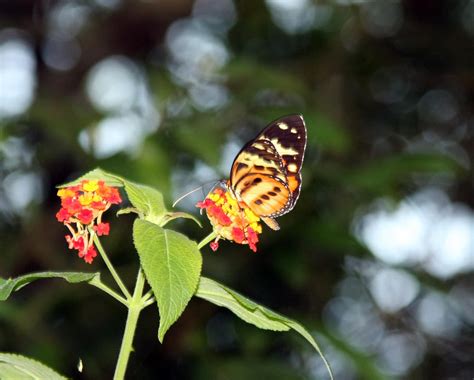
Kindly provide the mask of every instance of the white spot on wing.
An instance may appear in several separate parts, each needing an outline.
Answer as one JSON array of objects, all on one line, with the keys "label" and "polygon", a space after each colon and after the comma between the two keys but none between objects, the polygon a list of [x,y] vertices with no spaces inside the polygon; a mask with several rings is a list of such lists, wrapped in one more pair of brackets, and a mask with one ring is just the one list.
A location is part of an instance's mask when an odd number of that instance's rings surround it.
[{"label": "white spot on wing", "polygon": [[298,155],[298,151],[295,149],[290,147],[286,148],[282,146],[279,142],[277,138],[273,138],[271,141],[274,146],[276,147],[277,151],[281,156],[286,155]]},{"label": "white spot on wing", "polygon": [[291,133],[296,134],[297,132],[296,128],[291,128],[291,131],[290,129]]},{"label": "white spot on wing", "polygon": [[283,130],[287,130],[289,128],[287,124],[282,122],[280,123],[278,123],[278,127]]},{"label": "white spot on wing", "polygon": [[293,173],[297,172],[297,170],[298,168],[296,164],[292,163],[291,162],[288,166],[288,170]]}]

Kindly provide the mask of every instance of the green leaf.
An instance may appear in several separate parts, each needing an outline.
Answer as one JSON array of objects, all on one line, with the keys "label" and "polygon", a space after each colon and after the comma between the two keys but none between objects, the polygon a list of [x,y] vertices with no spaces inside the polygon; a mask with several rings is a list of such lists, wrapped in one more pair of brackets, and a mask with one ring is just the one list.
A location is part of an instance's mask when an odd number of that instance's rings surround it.
[{"label": "green leaf", "polygon": [[333,379],[333,375],[328,363],[319,346],[312,336],[302,325],[297,322],[260,305],[255,302],[215,281],[205,277],[201,277],[198,288],[195,295],[219,306],[226,307],[243,320],[256,326],[263,329],[278,331],[286,331],[293,329],[305,338],[313,347],[321,357],[329,373],[330,378]]},{"label": "green leaf", "polygon": [[[243,320],[260,328],[275,331],[285,331],[290,330],[288,326],[277,318],[268,318],[267,312],[271,311],[240,295],[236,297],[229,289],[219,283],[205,277],[201,277],[196,295],[201,298],[205,299],[219,306],[226,307]],[[243,303],[248,306],[244,308]]]},{"label": "green leaf", "polygon": [[44,380],[42,379],[55,380],[64,380],[66,378],[51,369],[38,361],[17,354],[5,353],[0,353],[0,379]]},{"label": "green leaf", "polygon": [[0,284],[0,301],[4,301],[10,296],[13,291],[16,291],[30,283],[34,281],[39,279],[52,278],[61,278],[65,280],[70,283],[74,283],[87,282],[91,281],[94,277],[99,276],[99,273],[70,272],[69,272],[38,272],[20,276],[13,279],[1,279]]},{"label": "green leaf", "polygon": [[165,334],[169,328],[181,315],[195,291],[198,283],[202,264],[202,258],[195,242],[190,240],[186,236],[171,230],[164,229],[153,223],[138,218],[134,223],[133,230],[134,242],[140,257],[141,264],[147,280],[155,294],[160,314],[160,324],[158,332],[158,339],[162,342]]},{"label": "green leaf", "polygon": [[125,190],[131,203],[142,215],[144,219],[156,224],[161,225],[163,217],[166,212],[162,194],[158,191],[150,187],[124,180]]},{"label": "green leaf", "polygon": [[120,177],[110,173],[108,173],[99,168],[96,168],[73,181],[57,186],[59,188],[74,186],[80,184],[84,180],[103,180],[108,186],[121,187],[123,186],[123,182],[124,180]]}]

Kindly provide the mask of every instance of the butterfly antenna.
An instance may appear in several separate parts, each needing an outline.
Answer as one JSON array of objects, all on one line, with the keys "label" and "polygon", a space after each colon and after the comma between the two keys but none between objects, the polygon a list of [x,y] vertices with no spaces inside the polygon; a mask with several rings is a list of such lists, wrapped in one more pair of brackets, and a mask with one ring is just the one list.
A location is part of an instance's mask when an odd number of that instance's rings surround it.
[{"label": "butterfly antenna", "polygon": [[188,196],[193,193],[199,190],[202,190],[203,186],[203,185],[200,186],[188,192],[181,196],[176,200],[175,201],[172,206],[174,208],[180,201]]},{"label": "butterfly antenna", "polygon": [[215,184],[212,186],[212,190],[219,182],[220,184],[221,180],[211,180],[213,181],[209,181],[198,187],[188,192],[181,196],[176,200],[175,201],[172,206],[174,208],[176,204],[177,204],[182,200],[191,194],[199,190],[203,190],[204,186],[209,184],[211,183]]}]

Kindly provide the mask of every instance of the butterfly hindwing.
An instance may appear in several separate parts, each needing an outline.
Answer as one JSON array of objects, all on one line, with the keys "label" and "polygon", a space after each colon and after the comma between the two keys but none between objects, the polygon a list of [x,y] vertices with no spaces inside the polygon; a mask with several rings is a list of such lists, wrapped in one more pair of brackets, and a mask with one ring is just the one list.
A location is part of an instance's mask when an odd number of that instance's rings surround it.
[{"label": "butterfly hindwing", "polygon": [[249,181],[249,185],[239,189],[239,196],[252,210],[256,214],[260,216],[266,216],[275,217],[280,215],[280,210],[284,210],[288,204],[288,200],[291,196],[290,191],[286,184],[276,177],[259,174],[250,174],[245,177],[245,182]]},{"label": "butterfly hindwing", "polygon": [[278,225],[273,218],[285,214],[293,208],[298,198],[301,185],[301,176],[300,172],[303,160],[306,143],[306,130],[303,118],[299,115],[291,115],[277,120],[269,124],[256,138],[245,145],[234,160],[230,174],[229,185],[236,196],[244,202],[273,229],[278,229]]}]

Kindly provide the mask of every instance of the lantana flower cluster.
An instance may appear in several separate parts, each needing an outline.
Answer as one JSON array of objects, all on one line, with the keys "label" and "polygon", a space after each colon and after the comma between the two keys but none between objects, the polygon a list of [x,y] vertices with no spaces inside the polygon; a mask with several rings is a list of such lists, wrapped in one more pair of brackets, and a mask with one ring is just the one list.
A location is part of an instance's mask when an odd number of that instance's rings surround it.
[{"label": "lantana flower cluster", "polygon": [[250,249],[255,252],[257,251],[258,236],[262,231],[262,227],[260,223],[260,218],[249,208],[245,202],[239,201],[234,196],[227,188],[217,187],[208,194],[205,200],[196,204],[201,210],[205,210],[217,236],[215,240],[209,244],[213,251],[218,250],[218,242],[221,238],[241,244],[245,244],[249,245]]},{"label": "lantana flower cluster", "polygon": [[108,223],[102,221],[102,214],[109,209],[112,204],[117,204],[122,201],[118,189],[113,187],[107,186],[104,181],[92,180],[83,180],[77,185],[59,189],[57,194],[61,199],[61,208],[56,215],[57,220],[65,225],[68,229],[70,233],[65,235],[65,237],[70,249],[74,249],[78,251],[78,256],[84,259],[85,262],[90,264],[97,255],[96,249],[93,244],[93,239],[95,235],[101,236],[108,235],[110,231],[110,227]]}]

